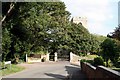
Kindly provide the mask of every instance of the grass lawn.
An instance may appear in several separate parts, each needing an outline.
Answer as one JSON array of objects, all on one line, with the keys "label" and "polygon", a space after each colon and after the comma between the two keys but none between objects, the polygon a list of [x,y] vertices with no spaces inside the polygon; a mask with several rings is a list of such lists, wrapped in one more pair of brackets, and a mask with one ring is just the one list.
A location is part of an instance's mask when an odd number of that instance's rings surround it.
[{"label": "grass lawn", "polygon": [[96,55],[87,55],[85,56],[89,59],[93,59],[98,56]]},{"label": "grass lawn", "polygon": [[14,73],[21,71],[25,69],[24,67],[13,64],[11,66],[11,70],[8,64],[7,68],[0,70],[0,73],[2,73],[2,77],[3,76]]}]

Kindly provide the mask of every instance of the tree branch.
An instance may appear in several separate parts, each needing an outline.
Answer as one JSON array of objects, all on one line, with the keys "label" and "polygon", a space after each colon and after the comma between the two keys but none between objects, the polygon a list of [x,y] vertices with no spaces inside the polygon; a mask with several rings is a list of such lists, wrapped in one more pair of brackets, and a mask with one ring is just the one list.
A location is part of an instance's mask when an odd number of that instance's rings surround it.
[{"label": "tree branch", "polygon": [[[6,14],[2,19],[0,22],[0,26],[2,23],[3,21],[4,23],[4,19],[5,20],[7,16],[11,11],[14,7],[15,4],[13,3],[10,4],[10,9],[8,10]],[[16,2],[15,1],[15,3],[16,3]]]}]

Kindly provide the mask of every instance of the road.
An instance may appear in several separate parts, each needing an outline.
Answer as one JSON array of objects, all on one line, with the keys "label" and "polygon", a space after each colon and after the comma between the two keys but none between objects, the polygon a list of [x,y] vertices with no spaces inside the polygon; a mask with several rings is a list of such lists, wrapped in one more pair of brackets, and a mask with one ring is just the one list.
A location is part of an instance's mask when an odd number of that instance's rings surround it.
[{"label": "road", "polygon": [[[83,80],[84,76],[81,72],[80,70],[80,66],[71,65],[69,62],[65,61],[60,61],[62,62],[48,62],[42,63],[26,64],[20,64],[20,66],[22,66],[26,67],[26,70],[13,74],[5,76],[2,77],[7,79],[8,78],[45,78],[43,79],[47,78],[51,79],[49,78],[55,78],[53,79],[60,80],[58,79],[62,80],[66,79],[68,80],[69,77],[69,80],[78,80],[79,77],[79,80]],[[72,79],[75,78],[77,79]]]}]

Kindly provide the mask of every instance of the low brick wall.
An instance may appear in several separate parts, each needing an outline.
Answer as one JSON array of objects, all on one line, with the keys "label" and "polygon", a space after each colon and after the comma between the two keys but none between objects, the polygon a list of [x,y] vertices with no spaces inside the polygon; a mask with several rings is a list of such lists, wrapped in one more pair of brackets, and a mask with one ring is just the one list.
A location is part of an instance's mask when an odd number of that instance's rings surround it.
[{"label": "low brick wall", "polygon": [[84,72],[89,80],[94,80],[96,75],[95,74],[96,67],[93,66],[88,63],[85,63],[81,62],[81,68],[82,72]]},{"label": "low brick wall", "polygon": [[105,80],[120,80],[120,73],[116,71],[110,69],[103,66],[101,66],[95,67],[89,64],[90,63],[83,62],[85,63],[81,62],[81,69],[83,73],[85,73],[88,79],[89,80],[100,80],[98,79]]},{"label": "low brick wall", "polygon": [[120,80],[120,72],[118,72],[114,70],[107,68],[103,66],[98,66],[96,69],[96,75],[97,73],[96,77],[97,79],[100,78],[106,79],[109,78],[109,80]]},{"label": "low brick wall", "polygon": [[92,66],[88,63],[86,63],[86,72],[87,76],[89,79],[93,79],[95,77],[95,73],[96,67]]}]

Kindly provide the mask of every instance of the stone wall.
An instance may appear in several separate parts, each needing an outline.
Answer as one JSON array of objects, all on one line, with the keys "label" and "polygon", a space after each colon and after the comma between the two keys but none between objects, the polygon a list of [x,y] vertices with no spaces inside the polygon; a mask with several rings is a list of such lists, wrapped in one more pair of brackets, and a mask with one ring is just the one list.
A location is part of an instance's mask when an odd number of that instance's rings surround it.
[{"label": "stone wall", "polygon": [[70,53],[70,62],[78,62],[80,58],[81,57],[77,55],[72,53],[71,51]]},{"label": "stone wall", "polygon": [[[78,62],[82,59],[87,59],[88,61],[87,57],[79,56],[71,52],[70,53],[70,63],[77,64],[75,65],[80,65],[80,62]],[[90,60],[90,59],[89,58],[89,60]]]},{"label": "stone wall", "polygon": [[45,61],[49,61],[49,54],[45,54],[47,55],[34,55],[30,57],[27,57],[27,62],[41,62],[44,57],[45,59]]},{"label": "stone wall", "polygon": [[90,63],[87,63],[83,62],[85,63],[81,62],[81,69],[83,73],[85,73],[88,79],[89,80],[97,80],[101,79],[102,80],[107,80],[105,79],[110,80],[120,80],[120,73],[116,71],[110,69],[103,66],[101,66],[95,67],[89,64]]},{"label": "stone wall", "polygon": [[41,58],[38,58],[28,57],[27,60],[28,63],[33,62],[41,62]]}]

